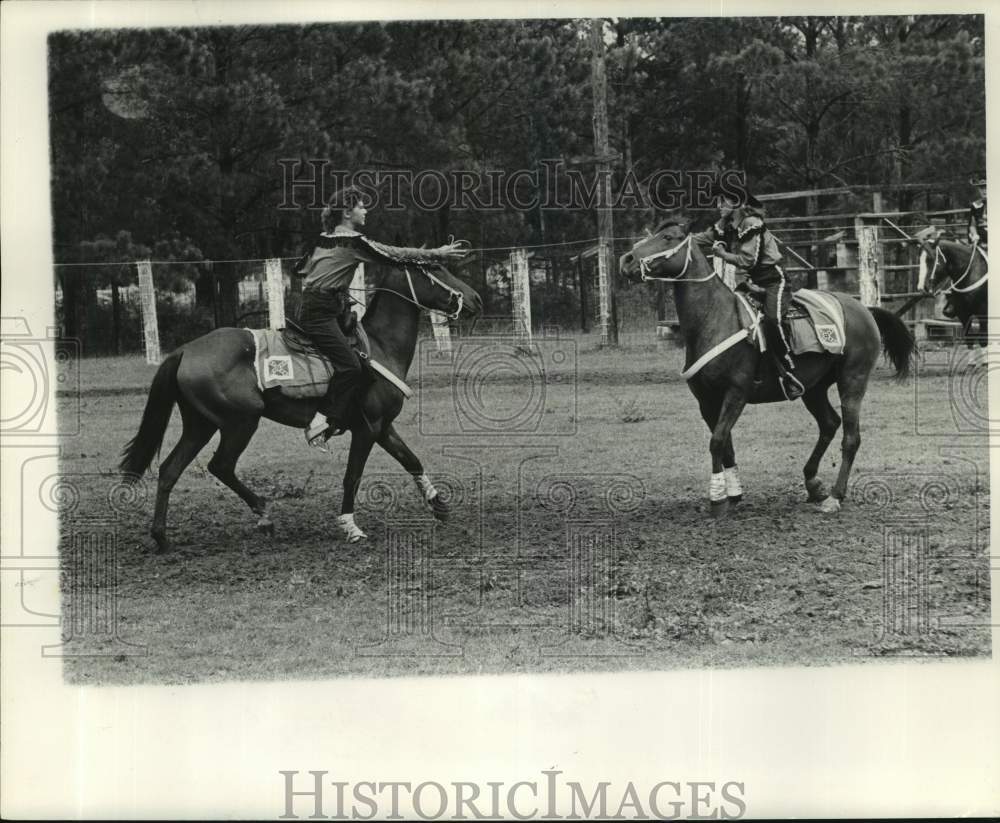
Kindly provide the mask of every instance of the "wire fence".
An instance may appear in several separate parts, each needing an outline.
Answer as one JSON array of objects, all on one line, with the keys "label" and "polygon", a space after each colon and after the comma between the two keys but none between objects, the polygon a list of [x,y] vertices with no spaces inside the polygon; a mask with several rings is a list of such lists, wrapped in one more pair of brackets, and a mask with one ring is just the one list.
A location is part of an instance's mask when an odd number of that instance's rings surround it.
[{"label": "wire fence", "polygon": [[[476,332],[503,333],[515,330],[515,298],[512,280],[512,252],[523,252],[527,259],[531,326],[538,333],[594,333],[601,323],[597,237],[520,247],[474,248],[457,273],[482,295],[485,310],[475,326]],[[206,261],[150,260],[160,347],[166,352],[219,326],[267,327],[269,323],[268,261],[262,258]],[[63,335],[78,340],[84,355],[140,354],[145,348],[141,291],[135,263],[56,263],[56,322]],[[793,288],[808,287],[859,294],[858,235],[859,216],[819,215],[811,217],[771,218],[767,224],[782,245],[786,273]],[[880,299],[892,308],[916,292],[919,250],[905,238],[928,224],[904,213],[891,220],[892,228],[871,214],[861,221],[877,227]],[[630,284],[618,282],[614,294],[619,337],[626,342],[653,342],[662,328],[677,323],[672,289],[660,283]],[[283,315],[296,318],[301,298],[302,280],[292,274],[296,257],[274,258],[281,269]],[[931,216],[932,222],[959,237],[965,229],[960,210],[954,210]],[[615,262],[639,237],[615,237],[609,246]],[[937,314],[940,309],[926,301],[911,311],[910,321]],[[379,278],[379,270],[368,271],[367,287]],[[423,333],[430,334],[433,326],[426,318]],[[452,325],[460,333],[462,323]]]}]

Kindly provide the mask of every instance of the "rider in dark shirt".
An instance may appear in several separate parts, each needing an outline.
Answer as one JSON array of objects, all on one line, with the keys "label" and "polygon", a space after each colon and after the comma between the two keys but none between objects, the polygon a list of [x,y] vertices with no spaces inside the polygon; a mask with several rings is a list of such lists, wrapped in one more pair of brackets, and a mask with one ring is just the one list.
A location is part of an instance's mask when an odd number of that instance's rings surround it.
[{"label": "rider in dark shirt", "polygon": [[368,202],[361,190],[351,186],[337,193],[322,213],[323,231],[311,253],[303,257],[297,268],[297,274],[305,277],[299,313],[298,324],[333,365],[334,371],[326,396],[327,416],[319,411],[304,432],[309,445],[319,446],[330,437],[341,434],[351,426],[353,409],[365,380],[360,361],[340,324],[351,304],[349,288],[358,265],[364,263],[398,265],[402,259],[414,263],[441,263],[461,259],[467,252],[454,243],[435,249],[423,249],[396,247],[371,241],[362,234],[368,211]]}]

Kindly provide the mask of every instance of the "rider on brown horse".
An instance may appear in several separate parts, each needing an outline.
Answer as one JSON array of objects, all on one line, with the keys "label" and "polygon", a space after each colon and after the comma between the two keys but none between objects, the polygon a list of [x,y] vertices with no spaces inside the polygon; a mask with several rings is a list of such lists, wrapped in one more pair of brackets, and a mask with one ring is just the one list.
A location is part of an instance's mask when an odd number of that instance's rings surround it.
[{"label": "rider on brown horse", "polygon": [[399,266],[406,264],[437,264],[461,259],[466,253],[457,242],[435,249],[393,247],[369,240],[363,234],[369,202],[361,190],[352,186],[337,193],[322,213],[323,232],[317,240],[314,250],[302,258],[296,268],[296,273],[305,278],[298,320],[299,326],[335,368],[326,396],[327,415],[318,412],[305,431],[306,441],[313,446],[321,446],[327,438],[341,434],[350,427],[352,413],[365,380],[360,361],[347,338],[341,323],[351,306],[349,287],[358,265],[364,263]]},{"label": "rider on brown horse", "polygon": [[715,256],[743,270],[754,285],[764,290],[764,312],[770,322],[764,324],[768,345],[774,354],[783,393],[791,401],[804,394],[804,387],[797,377],[784,327],[784,320],[792,291],[787,282],[780,264],[782,257],[775,238],[765,225],[762,203],[749,192],[735,193],[725,189],[718,197],[720,220],[706,231],[691,235],[693,240],[707,253],[709,247]]}]

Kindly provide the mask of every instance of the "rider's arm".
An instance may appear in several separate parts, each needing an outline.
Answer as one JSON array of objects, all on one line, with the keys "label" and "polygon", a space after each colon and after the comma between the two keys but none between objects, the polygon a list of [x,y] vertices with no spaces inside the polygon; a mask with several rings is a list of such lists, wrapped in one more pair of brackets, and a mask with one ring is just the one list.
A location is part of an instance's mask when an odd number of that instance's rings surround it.
[{"label": "rider's arm", "polygon": [[422,264],[443,263],[454,260],[454,252],[445,251],[447,247],[430,249],[426,248],[404,247],[394,246],[377,242],[365,237],[358,252],[364,258],[363,262],[375,262],[392,264],[407,263]]},{"label": "rider's arm", "polygon": [[758,262],[762,251],[765,230],[763,222],[759,217],[749,216],[744,219],[738,227],[737,238],[730,253],[724,255],[727,261],[744,270],[753,268]]},{"label": "rider's arm", "polygon": [[976,213],[975,206],[971,206],[969,210],[967,229],[967,236],[970,243],[975,243],[979,237],[976,221]]},{"label": "rider's arm", "polygon": [[695,232],[690,235],[692,242],[700,248],[702,252],[707,254],[711,253],[713,244],[723,239],[724,230],[720,222],[701,232]]}]

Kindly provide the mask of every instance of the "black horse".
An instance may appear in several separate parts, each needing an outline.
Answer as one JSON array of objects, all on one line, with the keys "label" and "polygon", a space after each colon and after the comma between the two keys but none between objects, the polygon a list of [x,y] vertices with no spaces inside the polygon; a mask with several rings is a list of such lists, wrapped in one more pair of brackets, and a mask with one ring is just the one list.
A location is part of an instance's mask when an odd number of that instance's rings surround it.
[{"label": "black horse", "polygon": [[[971,349],[976,341],[982,347],[987,346],[988,326],[988,262],[984,250],[979,245],[970,245],[943,238],[940,231],[934,227],[928,227],[917,233],[914,239],[921,248],[920,271],[918,290],[928,293],[943,293],[947,300],[945,313],[957,319],[961,324],[966,345]],[[978,334],[973,333],[972,325],[977,325]],[[942,288],[942,284],[949,282],[949,286]]]},{"label": "black horse", "polygon": [[[254,366],[255,349],[251,333],[245,329],[221,328],[181,346],[164,360],[155,375],[137,435],[126,446],[119,468],[127,475],[140,475],[149,467],[159,449],[175,404],[179,407],[184,427],[179,441],[160,467],[156,501],[151,533],[160,552],[170,548],[165,522],[171,490],[181,474],[217,431],[221,433],[219,447],[208,465],[209,471],[241,497],[257,517],[259,530],[273,532],[267,500],[247,488],[235,475],[236,464],[264,417],[288,426],[304,428],[313,417],[322,399],[289,399],[277,389],[260,390]],[[418,268],[423,276],[396,269],[389,270],[377,288],[362,321],[371,343],[371,357],[404,381],[415,352],[420,312],[424,309],[442,312],[454,317],[464,308],[477,315],[483,306],[479,294],[441,267],[433,275]],[[413,476],[419,492],[437,518],[444,521],[449,511],[421,465],[392,425],[403,406],[403,392],[391,382],[377,375],[362,402],[365,421],[352,427],[339,526],[348,541],[354,542],[366,536],[353,520],[355,497],[370,451],[377,442]]]}]

